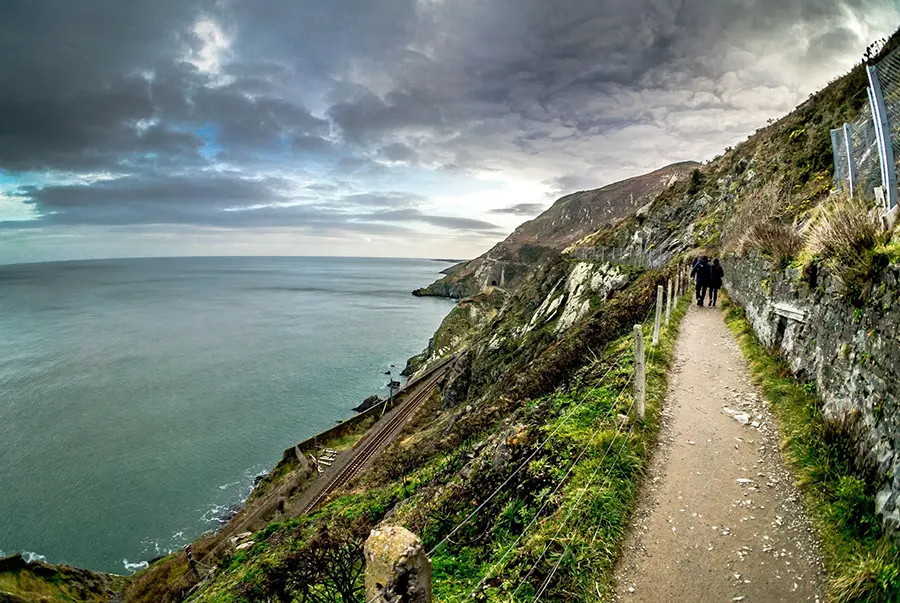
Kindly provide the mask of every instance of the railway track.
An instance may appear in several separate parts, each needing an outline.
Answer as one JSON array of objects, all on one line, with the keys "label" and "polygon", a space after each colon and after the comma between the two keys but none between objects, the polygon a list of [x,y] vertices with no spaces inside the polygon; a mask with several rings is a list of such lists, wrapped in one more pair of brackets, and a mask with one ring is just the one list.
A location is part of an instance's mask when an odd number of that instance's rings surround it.
[{"label": "railway track", "polygon": [[438,382],[446,372],[447,366],[428,378],[418,391],[399,407],[390,417],[385,425],[367,437],[361,446],[356,450],[353,458],[330,477],[329,481],[304,509],[304,513],[310,513],[332,493],[344,486],[357,476],[366,464],[379,453],[397,436],[408,419],[421,403],[429,397]]}]

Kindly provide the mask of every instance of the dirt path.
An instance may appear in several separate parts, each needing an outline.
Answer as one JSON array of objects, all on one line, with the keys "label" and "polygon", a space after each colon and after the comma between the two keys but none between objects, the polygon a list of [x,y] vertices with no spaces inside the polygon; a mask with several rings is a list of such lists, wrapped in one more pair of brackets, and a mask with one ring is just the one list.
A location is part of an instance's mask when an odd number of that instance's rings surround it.
[{"label": "dirt path", "polygon": [[817,546],[802,508],[801,501],[779,452],[777,427],[753,385],[740,352],[718,309],[693,307],[685,317],[678,343],[660,442],[617,576],[617,602],[724,602],[767,603],[821,600],[823,579]]}]

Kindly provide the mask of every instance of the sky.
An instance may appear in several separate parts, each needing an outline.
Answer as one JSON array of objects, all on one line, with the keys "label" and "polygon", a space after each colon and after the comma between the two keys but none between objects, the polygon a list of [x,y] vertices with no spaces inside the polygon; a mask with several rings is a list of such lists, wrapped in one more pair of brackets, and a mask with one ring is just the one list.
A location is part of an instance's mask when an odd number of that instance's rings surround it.
[{"label": "sky", "polygon": [[175,255],[323,255],[472,258],[566,193],[604,185],[678,161],[710,159],[793,107],[858,61],[867,45],[900,26],[898,0],[116,0],[0,0],[0,263],[108,257]]}]

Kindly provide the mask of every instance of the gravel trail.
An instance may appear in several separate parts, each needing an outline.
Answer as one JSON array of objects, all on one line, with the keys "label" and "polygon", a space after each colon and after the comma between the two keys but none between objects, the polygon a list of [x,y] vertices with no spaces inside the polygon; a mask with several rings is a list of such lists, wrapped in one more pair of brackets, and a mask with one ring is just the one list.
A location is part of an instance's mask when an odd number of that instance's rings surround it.
[{"label": "gravel trail", "polygon": [[802,501],[779,451],[777,425],[751,381],[748,369],[735,340],[718,309],[693,307],[685,317],[677,345],[660,439],[617,573],[617,602],[727,602],[760,603],[822,601],[824,581],[817,543],[803,510]]}]

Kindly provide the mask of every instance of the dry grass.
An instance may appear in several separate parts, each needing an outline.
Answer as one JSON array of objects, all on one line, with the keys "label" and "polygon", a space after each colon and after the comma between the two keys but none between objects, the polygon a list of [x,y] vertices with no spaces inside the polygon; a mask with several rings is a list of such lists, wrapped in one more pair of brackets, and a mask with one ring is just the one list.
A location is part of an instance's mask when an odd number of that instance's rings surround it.
[{"label": "dry grass", "polygon": [[780,183],[773,180],[769,180],[759,188],[747,193],[735,206],[733,213],[726,222],[723,228],[723,241],[726,251],[735,251],[739,249],[746,234],[754,227],[768,222],[782,211],[785,203]]},{"label": "dry grass", "polygon": [[884,230],[877,211],[868,203],[858,197],[852,199],[845,193],[834,195],[832,200],[821,206],[814,212],[804,230],[806,243],[804,251],[805,264],[818,261],[827,265],[852,298],[859,300],[866,297],[874,277],[879,267],[875,250],[887,244],[890,239],[890,233]]},{"label": "dry grass", "polygon": [[851,200],[846,194],[838,194],[828,203],[820,207],[813,215],[805,230],[807,251],[813,256],[842,263],[853,263],[866,252],[884,243],[884,231],[877,216],[873,214],[871,205],[857,197]]},{"label": "dry grass", "polygon": [[779,267],[785,267],[799,255],[803,248],[803,240],[793,227],[771,222],[764,222],[752,226],[742,240],[740,251],[745,253],[752,249],[758,251],[771,260],[773,264]]}]

